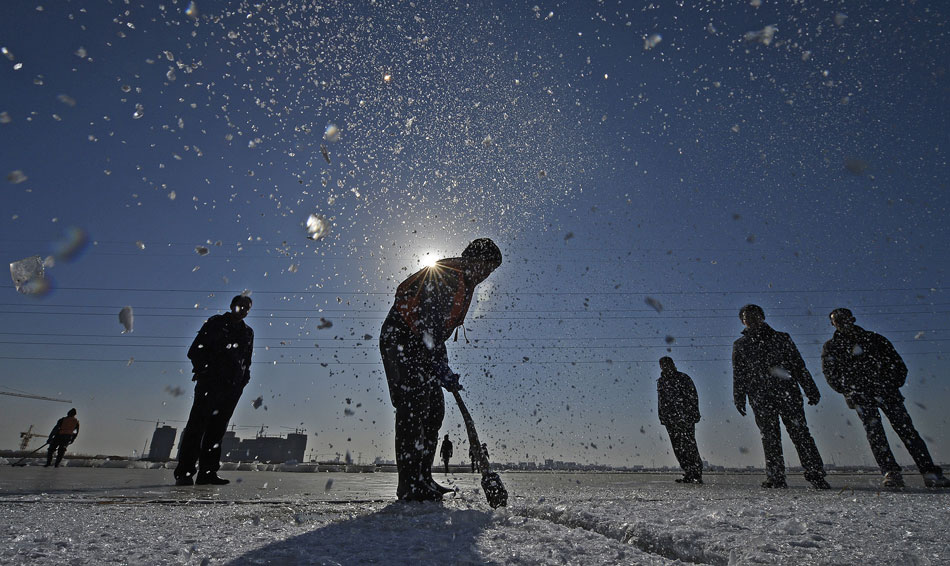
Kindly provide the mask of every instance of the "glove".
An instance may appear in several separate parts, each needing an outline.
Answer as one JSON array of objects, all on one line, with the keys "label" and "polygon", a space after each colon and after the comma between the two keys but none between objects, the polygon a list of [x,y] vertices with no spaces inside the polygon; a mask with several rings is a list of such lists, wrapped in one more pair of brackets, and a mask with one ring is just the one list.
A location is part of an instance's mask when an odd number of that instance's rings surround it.
[{"label": "glove", "polygon": [[450,392],[457,392],[462,390],[459,380],[460,378],[459,374],[453,373],[443,375],[440,379],[440,383],[443,388]]},{"label": "glove", "polygon": [[746,406],[744,402],[742,403],[737,402],[735,405],[737,410],[742,416],[746,416]]}]

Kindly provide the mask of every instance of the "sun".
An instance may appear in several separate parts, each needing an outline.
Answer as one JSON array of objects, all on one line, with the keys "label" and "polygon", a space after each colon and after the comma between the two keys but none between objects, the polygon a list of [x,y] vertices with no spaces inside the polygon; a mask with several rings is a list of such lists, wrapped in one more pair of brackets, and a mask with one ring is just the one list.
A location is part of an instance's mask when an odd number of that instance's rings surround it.
[{"label": "sun", "polygon": [[420,261],[425,268],[430,268],[435,267],[439,259],[437,255],[433,252],[425,252],[421,257]]}]

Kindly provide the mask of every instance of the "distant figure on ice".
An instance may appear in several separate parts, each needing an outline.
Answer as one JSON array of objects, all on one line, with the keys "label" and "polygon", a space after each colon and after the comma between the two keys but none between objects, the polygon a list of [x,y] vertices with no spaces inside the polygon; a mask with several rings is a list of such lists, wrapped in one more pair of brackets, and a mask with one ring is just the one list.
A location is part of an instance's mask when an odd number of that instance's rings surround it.
[{"label": "distant figure on ice", "polygon": [[48,440],[49,446],[47,454],[47,462],[44,467],[48,467],[52,464],[54,452],[56,453],[55,467],[59,467],[64,456],[68,446],[74,442],[78,435],[79,429],[79,422],[76,416],[77,412],[75,408],[72,408],[68,411],[66,416],[59,419],[51,430]]},{"label": "distant figure on ice", "polygon": [[502,262],[501,252],[491,239],[483,238],[472,241],[459,257],[439,260],[435,265],[416,272],[399,285],[393,305],[383,325],[380,336],[380,348],[392,402],[395,409],[395,447],[398,476],[397,499],[417,501],[438,500],[451,489],[438,485],[432,478],[431,469],[436,453],[439,432],[445,411],[442,387],[450,391],[460,390],[459,376],[449,367],[445,342],[463,322],[472,300],[476,285],[485,280]]},{"label": "distant figure on ice", "polygon": [[767,480],[761,484],[766,488],[787,488],[779,419],[783,422],[788,433],[797,450],[807,480],[817,489],[828,489],[823,463],[806,421],[801,390],[805,390],[810,406],[819,403],[820,394],[796,346],[787,333],[777,332],[766,323],[764,311],[758,305],[750,304],[740,308],[739,317],[745,327],[742,337],[735,341],[733,351],[734,389],[734,402],[739,413],[745,417],[747,396],[753,410],[756,423],[760,430],[766,462]]},{"label": "distant figure on ice", "polygon": [[895,488],[904,486],[901,470],[889,446],[882,423],[881,412],[885,414],[917,465],[927,487],[950,487],[950,479],[943,477],[941,468],[935,465],[924,441],[916,430],[904,404],[904,398],[898,389],[906,382],[907,367],[889,340],[879,334],[866,330],[855,324],[856,319],[848,308],[837,308],[828,315],[835,330],[832,338],[824,344],[822,355],[822,369],[831,388],[844,396],[848,406],[854,409],[863,424],[876,461],[884,475],[883,486]]},{"label": "distant figure on ice", "polygon": [[[244,321],[252,305],[251,297],[239,294],[232,299],[229,313],[211,316],[202,326],[188,352],[188,356],[193,365],[194,381],[196,381],[194,402],[180,442],[179,463],[174,473],[177,485],[207,484],[220,485],[228,484],[229,480],[218,477],[217,472],[220,467],[221,443],[229,421],[245,387],[249,381],[254,337],[253,331]],[[195,476],[196,464],[199,472]]]},{"label": "distant figure on ice", "polygon": [[440,451],[440,456],[444,463],[445,476],[449,474],[449,462],[453,454],[453,445],[449,438],[449,434],[446,434],[443,439]]},{"label": "distant figure on ice", "polygon": [[678,371],[672,358],[664,355],[659,361],[661,374],[657,382],[658,412],[660,423],[666,427],[677,459],[684,472],[684,477],[676,479],[676,483],[685,483],[702,484],[702,461],[699,454],[695,438],[695,426],[700,420],[700,415],[697,392],[693,382],[687,374]]}]

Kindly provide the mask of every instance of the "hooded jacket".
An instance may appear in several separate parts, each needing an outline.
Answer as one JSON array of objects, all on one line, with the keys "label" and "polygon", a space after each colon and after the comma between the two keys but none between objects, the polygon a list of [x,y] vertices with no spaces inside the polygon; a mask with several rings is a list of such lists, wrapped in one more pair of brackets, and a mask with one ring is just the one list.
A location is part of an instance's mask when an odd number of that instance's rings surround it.
[{"label": "hooded jacket", "polygon": [[855,324],[847,331],[836,330],[832,338],[825,343],[822,352],[822,370],[830,387],[837,392],[843,394],[847,400],[853,404],[867,406],[879,406],[886,401],[902,401],[903,397],[898,390],[906,382],[907,368],[902,359],[888,339],[881,335],[864,329]]},{"label": "hooded jacket", "polygon": [[742,331],[743,336],[735,341],[733,350],[734,400],[737,405],[745,405],[747,396],[753,408],[770,406],[777,407],[786,404],[802,404],[802,389],[810,400],[820,399],[820,393],[797,348],[788,333],[776,331],[764,323],[755,329],[747,328]]}]

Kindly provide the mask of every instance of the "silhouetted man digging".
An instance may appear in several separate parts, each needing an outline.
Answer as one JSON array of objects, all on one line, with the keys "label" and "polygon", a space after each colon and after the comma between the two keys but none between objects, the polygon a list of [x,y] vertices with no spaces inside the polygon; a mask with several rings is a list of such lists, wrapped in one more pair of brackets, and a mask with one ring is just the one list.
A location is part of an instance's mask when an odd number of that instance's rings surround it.
[{"label": "silhouetted man digging", "polygon": [[697,392],[691,378],[686,374],[678,371],[672,358],[665,356],[659,359],[661,375],[657,382],[658,406],[658,416],[660,421],[667,429],[675,455],[684,473],[684,477],[674,480],[679,483],[702,484],[702,462],[695,439],[695,425],[700,421],[700,416]]},{"label": "silhouetted man digging", "polygon": [[59,419],[52,429],[48,439],[49,446],[47,456],[47,461],[44,467],[49,467],[53,462],[54,451],[56,453],[55,466],[58,468],[64,456],[68,446],[74,442],[78,435],[79,429],[79,422],[76,416],[77,412],[75,408],[72,408],[68,411],[66,416]]},{"label": "silhouetted man digging", "polygon": [[491,239],[483,238],[472,241],[459,257],[439,260],[435,265],[416,272],[399,285],[393,306],[381,329],[380,348],[392,402],[395,409],[395,447],[398,476],[397,498],[401,500],[420,501],[442,500],[442,494],[453,490],[437,484],[432,478],[431,468],[436,454],[439,433],[445,410],[442,386],[449,391],[459,391],[459,376],[449,368],[445,342],[463,322],[472,300],[476,285],[486,279],[502,262],[501,252]]},{"label": "silhouetted man digging", "polygon": [[844,396],[849,407],[855,410],[863,424],[876,461],[884,477],[883,487],[899,488],[905,486],[900,468],[890,448],[882,423],[881,412],[885,414],[917,465],[927,487],[950,487],[950,479],[943,476],[941,468],[936,466],[924,441],[916,430],[904,404],[904,398],[898,389],[906,382],[907,367],[889,340],[879,334],[866,330],[855,324],[856,319],[849,309],[839,308],[832,311],[829,317],[836,330],[832,338],[824,344],[822,355],[822,368],[829,385]]},{"label": "silhouetted man digging", "polygon": [[796,346],[787,333],[777,332],[766,323],[764,311],[757,305],[749,304],[740,309],[739,317],[746,328],[742,332],[743,336],[734,342],[733,354],[734,386],[734,403],[740,414],[745,415],[747,396],[753,410],[756,423],[760,430],[765,454],[767,479],[761,485],[766,488],[787,488],[785,465],[782,449],[780,418],[798,452],[805,478],[817,489],[828,489],[823,463],[807,424],[803,406],[802,389],[807,393],[809,405],[818,404],[820,394]]},{"label": "silhouetted man digging", "polygon": [[[221,443],[226,428],[244,388],[250,379],[250,367],[253,349],[253,330],[243,322],[252,305],[251,297],[239,295],[232,299],[229,313],[210,317],[201,328],[188,353],[193,365],[194,381],[196,381],[194,402],[180,442],[179,463],[174,473],[177,485],[207,484],[218,485],[228,484],[229,480],[218,477],[217,472],[220,467]],[[196,463],[199,471],[195,477]]]}]

